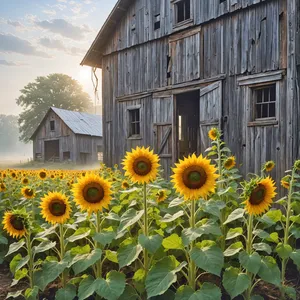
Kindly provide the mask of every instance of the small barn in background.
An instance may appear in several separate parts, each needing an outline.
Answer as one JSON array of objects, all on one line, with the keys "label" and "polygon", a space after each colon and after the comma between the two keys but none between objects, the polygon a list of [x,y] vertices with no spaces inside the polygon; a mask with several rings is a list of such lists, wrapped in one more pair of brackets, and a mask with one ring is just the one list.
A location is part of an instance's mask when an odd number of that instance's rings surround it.
[{"label": "small barn in background", "polygon": [[67,161],[82,164],[88,164],[98,161],[103,151],[102,128],[102,116],[85,113],[70,111],[53,107],[51,107],[34,133],[31,138],[33,142],[33,154],[34,160],[60,162]]}]

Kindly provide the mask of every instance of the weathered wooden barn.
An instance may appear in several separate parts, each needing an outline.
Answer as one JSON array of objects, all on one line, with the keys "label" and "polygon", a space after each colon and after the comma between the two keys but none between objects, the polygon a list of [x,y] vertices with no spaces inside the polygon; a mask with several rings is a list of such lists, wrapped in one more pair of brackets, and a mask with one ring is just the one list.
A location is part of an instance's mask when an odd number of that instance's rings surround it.
[{"label": "weathered wooden barn", "polygon": [[262,163],[268,160],[274,160],[278,165],[271,175],[278,180],[300,155],[300,102],[299,98],[300,54],[300,0],[119,0],[84,58],[82,64],[102,69],[103,85],[103,107],[104,161],[109,165],[120,162],[126,151],[138,145],[150,145],[160,155],[163,166],[168,173],[171,166],[178,158],[193,152],[203,153],[209,145],[207,133],[212,126],[220,126],[224,133],[224,139],[237,157],[238,164],[242,166],[243,172],[259,172]]},{"label": "weathered wooden barn", "polygon": [[82,164],[87,164],[97,162],[99,156],[103,151],[102,124],[102,117],[98,115],[94,115],[86,113],[70,111],[53,107],[51,107],[30,139],[33,140],[33,154],[34,160],[63,162],[66,161]]}]

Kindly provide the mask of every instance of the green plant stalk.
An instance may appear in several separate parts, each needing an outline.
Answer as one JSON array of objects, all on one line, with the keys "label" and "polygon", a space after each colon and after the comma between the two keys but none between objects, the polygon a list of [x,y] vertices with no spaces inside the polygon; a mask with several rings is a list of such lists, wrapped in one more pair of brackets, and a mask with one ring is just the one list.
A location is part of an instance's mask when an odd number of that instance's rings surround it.
[{"label": "green plant stalk", "polygon": [[[100,211],[97,211],[96,218],[96,233],[100,233],[101,231],[101,220]],[[101,260],[99,260],[96,265],[96,276],[97,278],[101,278],[102,276],[102,267]],[[101,244],[97,242],[96,243],[96,247],[97,249],[101,249]]]},{"label": "green plant stalk", "polygon": [[[190,258],[189,265],[189,276],[188,274],[189,280],[189,284],[191,288],[196,289],[196,266],[194,261]],[[196,205],[196,201],[194,200],[191,201],[190,221],[190,225],[193,230],[195,227],[195,223]],[[193,249],[195,245],[195,242],[193,241],[190,246],[190,254]]]},{"label": "green plant stalk", "polygon": [[[65,250],[64,235],[64,231],[63,224],[59,224],[60,236],[60,248],[61,260],[63,260],[65,255]],[[67,274],[65,269],[62,274],[61,281],[62,287],[65,288],[66,284],[66,278]]]},{"label": "green plant stalk", "polygon": [[[290,180],[290,185],[287,202],[286,218],[286,222],[284,230],[284,240],[283,242],[284,248],[287,244],[288,246],[289,238],[290,221],[291,213],[291,207],[293,188],[293,184],[295,176],[295,166],[292,171],[291,182]],[[288,258],[284,258],[283,260],[282,258],[282,266],[281,275],[282,277],[281,282],[283,287],[285,282],[286,269]],[[282,296],[283,298],[285,294],[283,290],[283,289],[281,290]]]},{"label": "green plant stalk", "polygon": [[30,235],[31,237],[30,231],[27,236],[26,234],[25,240],[26,238],[26,243],[27,253],[29,258],[28,265],[28,275],[30,288],[33,289],[34,286],[33,279],[34,265],[33,267],[34,261],[33,255],[31,242],[30,239]]},{"label": "green plant stalk", "polygon": [[[221,212],[221,216],[220,220],[221,224],[221,230],[222,234],[221,241],[221,248],[223,252],[225,251],[226,241],[226,227],[224,224],[224,223],[226,219],[226,211],[224,207]],[[221,157],[222,155],[221,151],[221,147],[220,138],[218,138],[217,141],[218,165],[219,179],[222,179],[223,174]],[[220,189],[224,188],[223,187],[222,183],[219,183],[218,188]]]},{"label": "green plant stalk", "polygon": [[[149,225],[148,216],[147,195],[147,187],[146,183],[144,183],[143,188],[143,198],[144,216],[144,234],[147,238],[149,235]],[[146,274],[147,274],[149,270],[148,257],[148,251],[145,249],[143,249],[144,259],[144,266]]]},{"label": "green plant stalk", "polygon": [[[252,251],[253,235],[253,215],[249,215],[249,217],[247,227],[247,236],[246,251],[248,255],[251,255]],[[251,296],[253,281],[253,274],[247,270],[247,274],[250,278],[250,285],[248,289],[246,291],[246,300],[251,300]]]}]

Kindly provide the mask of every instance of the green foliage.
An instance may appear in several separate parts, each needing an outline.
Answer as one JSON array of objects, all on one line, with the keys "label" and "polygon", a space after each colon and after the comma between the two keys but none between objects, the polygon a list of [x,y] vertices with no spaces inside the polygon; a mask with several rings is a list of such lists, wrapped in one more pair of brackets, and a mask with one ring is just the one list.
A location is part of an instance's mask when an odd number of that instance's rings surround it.
[{"label": "green foliage", "polygon": [[82,87],[78,82],[67,75],[61,74],[51,74],[45,77],[37,77],[35,81],[28,84],[21,90],[21,96],[16,100],[17,104],[23,108],[23,112],[19,116],[20,133],[21,133],[20,139],[25,142],[28,142],[30,138],[42,120],[49,108],[52,106],[59,108],[75,111],[87,111],[91,105],[91,100],[88,94],[83,91]]}]

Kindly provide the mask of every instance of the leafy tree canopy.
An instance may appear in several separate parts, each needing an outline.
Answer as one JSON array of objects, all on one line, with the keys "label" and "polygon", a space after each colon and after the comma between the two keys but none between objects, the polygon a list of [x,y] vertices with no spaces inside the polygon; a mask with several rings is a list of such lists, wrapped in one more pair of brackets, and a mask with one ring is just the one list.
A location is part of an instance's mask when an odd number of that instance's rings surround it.
[{"label": "leafy tree canopy", "polygon": [[28,142],[30,138],[40,123],[50,107],[55,107],[75,111],[86,111],[91,107],[92,103],[89,95],[85,92],[84,92],[82,87],[78,82],[67,75],[63,74],[51,74],[45,77],[37,77],[35,81],[28,84],[21,90],[21,96],[16,100],[17,104],[23,108],[23,112],[19,116],[20,141]]}]

